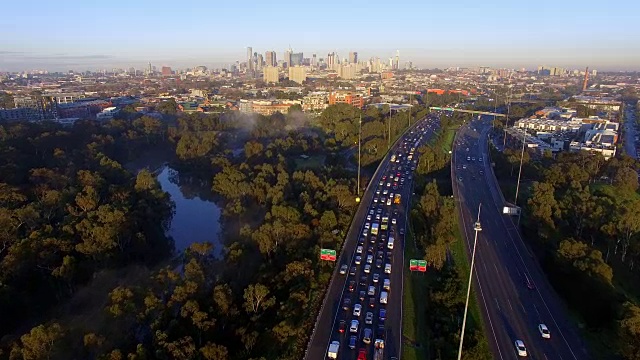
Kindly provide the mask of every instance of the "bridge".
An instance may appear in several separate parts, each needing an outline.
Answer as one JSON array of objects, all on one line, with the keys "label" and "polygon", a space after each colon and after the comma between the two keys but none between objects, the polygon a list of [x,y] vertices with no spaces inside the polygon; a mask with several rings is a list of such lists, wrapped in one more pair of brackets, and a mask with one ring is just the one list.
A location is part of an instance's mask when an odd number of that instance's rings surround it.
[{"label": "bridge", "polygon": [[450,111],[454,111],[458,112],[475,114],[480,115],[489,115],[499,117],[506,117],[506,115],[504,114],[490,112],[482,111],[468,110],[455,108],[447,107],[429,107],[430,110]]}]

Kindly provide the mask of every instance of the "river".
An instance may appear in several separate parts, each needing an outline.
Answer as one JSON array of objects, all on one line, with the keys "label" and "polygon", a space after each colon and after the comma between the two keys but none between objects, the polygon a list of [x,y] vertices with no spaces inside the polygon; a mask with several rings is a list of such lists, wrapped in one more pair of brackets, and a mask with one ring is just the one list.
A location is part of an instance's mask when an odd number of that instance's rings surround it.
[{"label": "river", "polygon": [[209,242],[214,245],[213,254],[218,260],[223,257],[224,247],[221,241],[220,221],[221,209],[211,200],[201,198],[199,194],[209,194],[211,190],[207,185],[194,182],[189,178],[181,179],[177,171],[165,165],[158,174],[157,178],[163,190],[169,193],[175,204],[175,211],[168,234],[174,239],[176,252],[181,253],[194,242]]}]

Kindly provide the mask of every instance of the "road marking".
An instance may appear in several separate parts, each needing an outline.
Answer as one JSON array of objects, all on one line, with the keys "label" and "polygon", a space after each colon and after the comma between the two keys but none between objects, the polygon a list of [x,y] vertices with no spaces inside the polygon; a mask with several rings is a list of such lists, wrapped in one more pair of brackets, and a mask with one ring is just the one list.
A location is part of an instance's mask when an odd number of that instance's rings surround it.
[{"label": "road marking", "polygon": [[512,311],[513,309],[512,304],[509,298],[508,300],[509,305],[511,309]]},{"label": "road marking", "polygon": [[520,271],[518,266],[516,266],[516,269],[519,277],[522,277],[522,275]]},{"label": "road marking", "polygon": [[536,304],[533,304],[533,308],[536,310],[536,314],[538,314],[538,318],[540,318],[540,311],[538,311],[538,306],[537,308]]},{"label": "road marking", "polygon": [[497,275],[498,274],[499,276],[498,268],[497,270],[497,266],[494,262],[493,264]]},{"label": "road marking", "polygon": [[526,315],[527,313],[525,308],[523,304],[521,302],[520,304],[521,306],[524,314]]},{"label": "road marking", "polygon": [[486,265],[484,261],[482,261],[482,264],[486,272],[487,270],[488,272]]},{"label": "road marking", "polygon": [[498,309],[498,311],[501,311],[498,300],[499,299],[495,298],[494,299],[496,303],[496,305]]}]

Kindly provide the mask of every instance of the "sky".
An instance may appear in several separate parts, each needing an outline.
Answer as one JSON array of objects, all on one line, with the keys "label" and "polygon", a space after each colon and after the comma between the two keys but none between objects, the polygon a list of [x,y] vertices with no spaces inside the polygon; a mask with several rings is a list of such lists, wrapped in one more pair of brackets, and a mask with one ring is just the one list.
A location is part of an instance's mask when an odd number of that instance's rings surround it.
[{"label": "sky", "polygon": [[177,69],[201,65],[216,68],[246,59],[246,47],[251,46],[255,52],[276,51],[279,61],[289,46],[296,52],[303,51],[306,58],[315,53],[322,58],[334,50],[343,59],[350,51],[357,51],[361,60],[376,57],[386,60],[399,50],[401,66],[410,61],[419,68],[482,66],[536,69],[538,65],[605,70],[640,70],[640,2],[615,0],[605,2],[566,0],[545,0],[529,1],[507,0],[473,1],[467,0],[363,1],[337,0],[307,1],[256,1],[252,0],[218,1],[113,0],[108,1],[66,0],[22,0],[3,2],[0,23],[0,71],[17,71],[39,69],[54,71],[77,71],[133,67],[141,69],[149,62],[158,67],[167,66]]}]

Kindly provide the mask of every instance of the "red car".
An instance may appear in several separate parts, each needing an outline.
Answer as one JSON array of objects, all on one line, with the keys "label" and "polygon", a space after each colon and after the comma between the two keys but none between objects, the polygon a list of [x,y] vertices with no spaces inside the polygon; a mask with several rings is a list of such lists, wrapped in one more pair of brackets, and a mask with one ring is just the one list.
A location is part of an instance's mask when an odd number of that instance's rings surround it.
[{"label": "red car", "polygon": [[358,357],[357,360],[365,360],[367,359],[366,354],[366,350],[365,348],[361,348],[359,351]]},{"label": "red car", "polygon": [[341,320],[339,324],[339,331],[340,333],[344,333],[345,332],[346,324],[345,320]]}]

